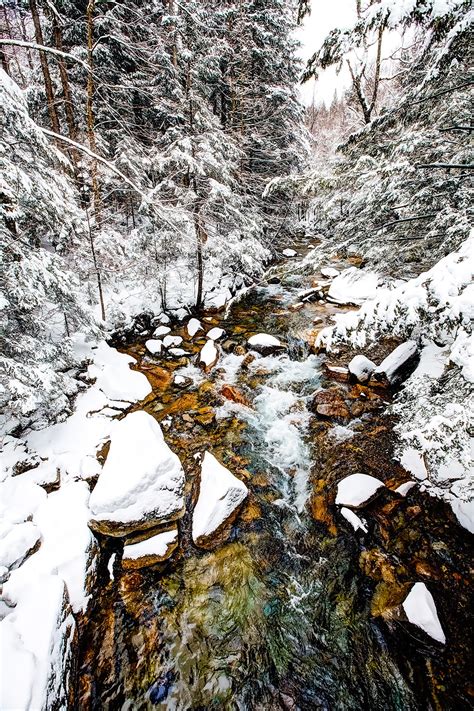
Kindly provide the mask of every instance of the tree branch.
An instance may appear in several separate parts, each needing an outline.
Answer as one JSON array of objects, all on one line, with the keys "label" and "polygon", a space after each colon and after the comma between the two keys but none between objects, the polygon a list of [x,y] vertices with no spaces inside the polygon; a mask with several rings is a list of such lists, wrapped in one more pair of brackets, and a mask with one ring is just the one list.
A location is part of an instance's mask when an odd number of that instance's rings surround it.
[{"label": "tree branch", "polygon": [[79,64],[88,72],[90,71],[87,64],[70,53],[63,52],[54,48],[39,44],[15,39],[6,39],[0,38],[0,45],[5,45],[22,47],[30,49],[35,49],[42,52],[46,52],[75,62]]},{"label": "tree branch", "polygon": [[404,218],[387,223],[377,228],[377,231],[396,225],[401,223],[414,221],[436,217],[437,213],[429,213],[427,214]]},{"label": "tree branch", "polygon": [[451,169],[461,169],[474,170],[474,164],[466,164],[460,163],[462,164],[438,163],[428,163],[426,164],[416,164],[415,168],[419,169],[420,168],[428,168]]}]

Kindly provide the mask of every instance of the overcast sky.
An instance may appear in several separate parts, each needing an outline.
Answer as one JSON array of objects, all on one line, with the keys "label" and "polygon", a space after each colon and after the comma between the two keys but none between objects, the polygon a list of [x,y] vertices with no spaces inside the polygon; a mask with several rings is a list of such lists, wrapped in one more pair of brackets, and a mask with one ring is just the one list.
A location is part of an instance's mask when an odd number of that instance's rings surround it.
[{"label": "overcast sky", "polygon": [[[310,16],[306,18],[304,25],[298,32],[298,37],[302,45],[299,53],[305,62],[319,47],[330,30],[351,23],[355,15],[355,0],[312,0],[312,11]],[[317,103],[323,102],[328,105],[331,103],[335,90],[340,94],[344,87],[348,85],[350,81],[347,70],[338,76],[334,67],[325,71],[317,82],[311,81],[301,86],[302,99],[305,104],[310,105],[314,95]]]}]

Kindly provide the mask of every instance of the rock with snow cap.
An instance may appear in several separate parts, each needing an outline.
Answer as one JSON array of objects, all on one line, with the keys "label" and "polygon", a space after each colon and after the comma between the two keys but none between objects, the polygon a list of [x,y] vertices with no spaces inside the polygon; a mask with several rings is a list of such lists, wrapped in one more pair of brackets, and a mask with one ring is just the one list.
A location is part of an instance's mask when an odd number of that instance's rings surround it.
[{"label": "rock with snow cap", "polygon": [[200,352],[199,358],[199,362],[202,368],[207,372],[214,367],[219,357],[219,353],[215,345],[213,340],[208,339],[206,343]]},{"label": "rock with snow cap", "polygon": [[297,256],[297,252],[293,249],[289,248],[285,248],[282,252],[283,256],[290,258],[296,257]]},{"label": "rock with snow cap", "polygon": [[373,378],[377,381],[392,386],[398,384],[407,377],[414,370],[419,359],[419,350],[416,341],[408,341],[401,344],[391,352],[373,372]]},{"label": "rock with snow cap", "polygon": [[350,509],[343,506],[340,510],[340,514],[349,522],[355,531],[361,530],[367,534],[367,528],[363,521]]},{"label": "rock with snow cap", "polygon": [[408,595],[402,604],[403,608],[408,619],[411,623],[421,628],[424,632],[437,641],[443,644],[446,644],[446,638],[439,619],[433,597],[424,583],[419,582],[414,584]]},{"label": "rock with snow cap", "polygon": [[163,343],[162,340],[158,339],[150,339],[145,342],[145,347],[146,347],[150,354],[155,355],[160,354],[163,347]]},{"label": "rock with snow cap", "polygon": [[203,328],[200,321],[199,320],[195,318],[191,318],[188,323],[186,328],[187,328],[188,335],[192,338],[200,331],[204,329]]},{"label": "rock with snow cap", "polygon": [[245,484],[236,477],[226,468],[210,453],[206,452],[202,460],[199,495],[193,514],[192,534],[194,542],[199,545],[215,533],[232,515],[242,503],[249,493]]},{"label": "rock with snow cap", "polygon": [[159,325],[155,330],[153,334],[154,338],[159,337],[165,336],[171,332],[171,328],[165,325]]},{"label": "rock with snow cap", "polygon": [[170,557],[178,544],[178,530],[176,526],[170,530],[160,532],[143,540],[136,542],[128,543],[124,546],[122,558],[122,567],[125,569],[137,569],[150,566],[163,561]]},{"label": "rock with snow cap", "polygon": [[212,340],[214,341],[218,340],[225,334],[225,330],[219,327],[214,327],[206,334],[207,338]]},{"label": "rock with snow cap", "polygon": [[355,355],[347,366],[352,380],[355,380],[360,383],[364,383],[368,382],[372,374],[376,370],[376,365],[364,355]]},{"label": "rock with snow cap", "polygon": [[97,484],[90,497],[91,527],[106,535],[122,536],[134,531],[151,528],[161,523],[170,522],[180,518],[184,512],[184,473],[177,455],[172,452],[164,440],[160,426],[151,415],[143,411],[138,411],[128,415],[116,424],[112,432],[110,450]]},{"label": "rock with snow cap", "polygon": [[39,544],[41,535],[40,531],[36,525],[29,521],[16,524],[10,524],[7,530],[0,540],[0,565],[9,569],[15,566],[20,565],[25,558],[32,553]]},{"label": "rock with snow cap", "polygon": [[163,345],[165,348],[176,347],[180,346],[183,340],[182,337],[178,336],[166,335],[163,339]]},{"label": "rock with snow cap", "polygon": [[330,278],[334,278],[338,276],[340,272],[336,269],[331,267],[324,267],[320,269],[320,271],[323,277]]},{"label": "rock with snow cap", "polygon": [[259,333],[252,336],[248,339],[248,345],[254,350],[264,355],[268,355],[274,352],[281,351],[284,347],[278,338],[269,334],[263,333]]},{"label": "rock with snow cap", "polygon": [[337,493],[335,503],[342,506],[354,508],[361,507],[373,499],[380,489],[384,488],[384,484],[378,478],[362,473],[358,473],[347,476],[337,484]]}]

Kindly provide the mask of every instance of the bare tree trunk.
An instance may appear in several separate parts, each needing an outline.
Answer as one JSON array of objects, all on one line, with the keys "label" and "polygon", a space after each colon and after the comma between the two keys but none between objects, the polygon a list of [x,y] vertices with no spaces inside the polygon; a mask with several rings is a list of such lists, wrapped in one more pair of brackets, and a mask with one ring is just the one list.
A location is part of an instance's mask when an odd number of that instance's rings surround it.
[{"label": "bare tree trunk", "polygon": [[[172,29],[170,33],[172,37],[171,53],[172,59],[172,63],[175,69],[177,68],[177,55],[178,51],[177,46],[177,30],[175,24],[173,23]],[[169,0],[168,7],[169,14],[172,16],[176,15],[175,0]]]},{"label": "bare tree trunk", "polygon": [[[53,88],[46,54],[40,51],[40,60],[43,76],[46,94],[49,116],[53,132],[60,134],[60,126],[55,104]],[[34,25],[36,42],[41,45],[44,45],[44,42],[41,25],[37,7],[36,0],[29,0],[29,4]]]},{"label": "bare tree trunk", "polygon": [[88,227],[88,231],[90,244],[93,263],[96,276],[98,289],[99,299],[101,310],[101,317],[104,322],[106,317],[105,310],[105,305],[104,301],[100,270],[98,264],[95,248],[93,229],[90,223],[89,212],[87,207],[85,210],[87,219]]},{"label": "bare tree trunk", "polygon": [[[22,84],[22,89],[26,86],[25,80],[17,54],[14,49],[13,54],[14,58],[17,69],[18,75]],[[5,23],[9,38],[13,39],[14,37],[8,15],[6,7],[3,7]]]},{"label": "bare tree trunk", "polygon": [[381,66],[382,46],[383,36],[385,26],[381,25],[378,32],[377,45],[377,51],[375,67],[374,85],[371,103],[370,106],[370,115],[371,115],[375,107],[377,99],[379,86],[380,82]]},{"label": "bare tree trunk", "polygon": [[203,252],[203,244],[205,241],[205,234],[201,224],[199,200],[197,198],[194,203],[193,210],[194,222],[196,238],[197,273],[198,274],[196,300],[195,305],[197,310],[200,311],[203,305],[203,281],[204,275]]},{"label": "bare tree trunk", "polygon": [[[93,79],[93,29],[95,0],[88,0],[87,9],[87,39],[88,61],[89,69],[87,81],[87,98],[86,107],[87,131],[90,151],[97,154],[95,132],[95,123],[93,107],[94,84]],[[91,167],[91,177],[96,225],[99,223],[100,213],[100,196],[98,178],[98,167],[97,160],[93,157]]]}]

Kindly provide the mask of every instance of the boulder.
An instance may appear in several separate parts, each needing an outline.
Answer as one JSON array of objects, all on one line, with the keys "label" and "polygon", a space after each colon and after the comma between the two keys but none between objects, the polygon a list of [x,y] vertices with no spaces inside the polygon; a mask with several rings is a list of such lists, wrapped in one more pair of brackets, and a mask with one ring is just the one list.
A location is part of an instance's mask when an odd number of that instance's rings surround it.
[{"label": "boulder", "polygon": [[350,418],[350,412],[342,394],[338,389],[333,388],[328,390],[321,390],[315,393],[315,394],[310,405],[310,410],[323,417],[334,418]]},{"label": "boulder", "polygon": [[210,339],[214,341],[218,340],[225,334],[225,330],[216,326],[208,331],[206,335],[208,339]]},{"label": "boulder", "polygon": [[137,530],[147,529],[180,518],[184,512],[184,490],[185,476],[179,459],[170,449],[164,440],[160,426],[151,415],[142,410],[130,414],[116,424],[112,431],[110,450],[96,486],[91,495],[89,505],[91,513],[90,525],[92,529],[111,536],[123,536]]},{"label": "boulder", "polygon": [[0,566],[10,569],[19,565],[34,551],[39,544],[41,535],[40,531],[36,525],[29,521],[23,523],[13,524],[7,524],[5,527],[6,531],[2,530],[1,533],[4,534],[0,539]]},{"label": "boulder", "polygon": [[391,352],[373,372],[373,378],[377,381],[390,386],[396,385],[408,377],[415,368],[419,359],[419,350],[415,341],[408,341],[401,344]]},{"label": "boulder", "polygon": [[200,321],[199,320],[195,318],[191,318],[188,323],[187,326],[187,330],[189,337],[193,338],[196,334],[199,331],[203,330],[203,328]]},{"label": "boulder", "polygon": [[408,595],[402,604],[403,608],[408,620],[413,624],[423,629],[425,633],[440,643],[445,644],[446,640],[445,634],[440,623],[433,597],[424,583],[419,582],[414,584]]},{"label": "boulder", "polygon": [[165,348],[176,347],[180,346],[183,340],[181,336],[176,336],[166,335],[163,339],[163,345]]},{"label": "boulder", "polygon": [[122,567],[126,570],[132,570],[150,566],[163,561],[170,557],[178,545],[178,530],[176,526],[170,530],[158,533],[144,540],[132,543],[128,543],[124,546],[122,558]]},{"label": "boulder", "polygon": [[210,453],[206,452],[203,458],[201,469],[199,496],[193,513],[192,536],[195,543],[199,545],[215,533],[232,515],[242,503],[248,494],[248,490],[244,483],[238,479]]},{"label": "boulder", "polygon": [[199,359],[200,364],[203,369],[207,372],[214,367],[218,360],[219,354],[213,340],[208,339],[206,343],[200,352]]},{"label": "boulder", "polygon": [[375,370],[376,366],[373,362],[363,355],[355,355],[348,365],[348,370],[350,374],[351,380],[354,380],[360,383],[364,383],[368,382],[372,374]]},{"label": "boulder", "polygon": [[341,480],[337,486],[337,493],[335,503],[342,506],[354,508],[358,508],[364,505],[374,498],[374,497],[385,484],[375,477],[361,473],[357,473],[348,476]]},{"label": "boulder", "polygon": [[249,347],[263,355],[267,355],[282,350],[284,347],[277,337],[263,333],[259,333],[252,336],[248,339],[248,343]]},{"label": "boulder", "polygon": [[326,278],[331,278],[331,279],[336,277],[339,275],[339,271],[337,269],[330,267],[324,267],[320,269],[320,271],[321,275]]}]

